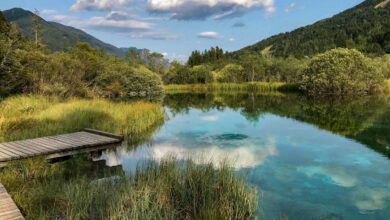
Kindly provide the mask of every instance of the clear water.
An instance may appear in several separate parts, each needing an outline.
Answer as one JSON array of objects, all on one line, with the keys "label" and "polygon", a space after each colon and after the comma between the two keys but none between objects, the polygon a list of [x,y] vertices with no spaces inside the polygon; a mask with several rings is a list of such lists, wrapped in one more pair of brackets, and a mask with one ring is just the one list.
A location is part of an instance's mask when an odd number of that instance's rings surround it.
[{"label": "clear water", "polygon": [[124,170],[132,172],[140,161],[149,160],[158,161],[165,157],[172,155],[184,160],[190,158],[198,162],[211,161],[217,164],[227,158],[238,171],[245,171],[251,184],[257,186],[260,192],[258,216],[264,219],[278,219],[285,216],[291,219],[390,219],[390,104],[388,97],[369,97],[341,99],[313,99],[297,95],[275,94],[262,95],[246,94],[174,94],[165,96],[164,105],[169,120],[156,132],[151,142],[131,150],[124,146],[114,151],[105,152],[95,160],[106,160],[106,165],[113,166],[121,164]]}]

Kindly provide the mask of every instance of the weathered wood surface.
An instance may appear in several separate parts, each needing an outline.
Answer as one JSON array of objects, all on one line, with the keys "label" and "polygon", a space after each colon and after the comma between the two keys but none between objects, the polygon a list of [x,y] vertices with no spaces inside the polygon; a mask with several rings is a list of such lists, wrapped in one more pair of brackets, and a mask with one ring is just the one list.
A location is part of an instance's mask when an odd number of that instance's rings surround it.
[{"label": "weathered wood surface", "polygon": [[52,155],[56,154],[58,155],[73,151],[81,152],[82,149],[93,148],[108,145],[118,144],[123,141],[123,136],[104,132],[90,129],[85,129],[84,131],[80,132],[32,139],[5,143],[0,143],[0,163],[42,155]]},{"label": "weathered wood surface", "polygon": [[24,218],[20,211],[2,184],[0,184],[0,220],[24,220]]}]

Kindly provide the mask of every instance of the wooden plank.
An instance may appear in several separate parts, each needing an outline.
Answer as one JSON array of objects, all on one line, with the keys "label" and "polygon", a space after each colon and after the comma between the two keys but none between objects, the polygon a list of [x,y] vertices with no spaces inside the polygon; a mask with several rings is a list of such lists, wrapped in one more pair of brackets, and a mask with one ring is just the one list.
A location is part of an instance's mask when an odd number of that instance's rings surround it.
[{"label": "wooden plank", "polygon": [[44,152],[51,152],[59,149],[53,147],[44,145],[38,142],[33,139],[29,139],[31,140],[27,140],[23,141],[27,144],[32,145],[35,147],[40,149]]},{"label": "wooden plank", "polygon": [[79,133],[75,133],[75,134],[88,138],[99,140],[108,140],[114,142],[121,142],[121,140],[109,137],[97,135],[92,133],[84,132],[77,132]]},{"label": "wooden plank", "polygon": [[72,134],[70,134],[62,137],[62,138],[71,140],[72,141],[73,141],[87,145],[93,144],[92,145],[99,143],[100,143],[100,141],[95,139],[95,140],[88,139],[82,138],[80,138],[82,137],[74,133]]},{"label": "wooden plank", "polygon": [[10,159],[17,159],[21,157],[17,154],[11,152],[2,148],[2,146],[0,143],[0,152],[9,156]]},{"label": "wooden plank", "polygon": [[11,198],[2,184],[0,184],[0,192],[1,190],[0,197],[0,220],[8,220],[13,219],[24,220],[24,218],[16,205]]},{"label": "wooden plank", "polygon": [[43,144],[48,145],[46,146],[51,146],[61,150],[72,149],[73,145],[71,144],[64,143],[53,139],[51,139],[47,137],[43,137],[38,140],[35,140],[41,142]]},{"label": "wooden plank", "polygon": [[0,161],[2,161],[6,159],[12,157],[2,152],[0,152]]},{"label": "wooden plank", "polygon": [[56,140],[60,142],[67,143],[65,144],[69,144],[73,147],[70,149],[73,149],[84,146],[84,144],[83,143],[68,139],[69,138],[65,138],[62,136],[52,136],[47,138],[51,139]]},{"label": "wooden plank", "polygon": [[79,140],[93,144],[103,144],[119,142],[118,140],[110,138],[102,137],[95,137],[86,135],[82,133],[76,133],[72,134],[72,137],[78,140]]},{"label": "wooden plank", "polygon": [[85,129],[84,130],[84,131],[102,136],[104,136],[114,138],[122,141],[124,138],[124,136],[123,135],[119,135],[106,132],[96,130],[87,128]]},{"label": "wooden plank", "polygon": [[0,145],[0,151],[7,154],[12,156],[12,158],[17,158],[15,159],[21,158],[27,155],[25,154],[20,152],[8,147],[8,146],[4,145],[7,143],[3,143],[1,144]]},{"label": "wooden plank", "polygon": [[18,152],[20,152],[20,154],[22,157],[31,156],[35,156],[35,154],[29,150],[25,149],[18,145],[13,144],[12,142],[7,142],[9,143],[2,143],[3,146],[7,147],[8,151],[9,150],[13,149],[12,150],[17,153]]},{"label": "wooden plank", "polygon": [[6,143],[12,145],[19,149],[24,150],[26,152],[28,152],[34,155],[35,156],[40,155],[43,151],[38,150],[35,148],[33,146],[24,144],[24,141],[20,141],[16,142],[12,142]]}]

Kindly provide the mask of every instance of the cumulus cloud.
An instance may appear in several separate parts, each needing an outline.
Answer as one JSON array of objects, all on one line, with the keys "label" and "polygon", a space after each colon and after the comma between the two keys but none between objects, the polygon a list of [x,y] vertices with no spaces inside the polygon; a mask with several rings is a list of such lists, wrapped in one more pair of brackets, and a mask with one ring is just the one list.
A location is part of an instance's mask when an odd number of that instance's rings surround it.
[{"label": "cumulus cloud", "polygon": [[296,3],[291,3],[288,8],[285,9],[286,14],[287,13],[295,9],[297,5]]},{"label": "cumulus cloud", "polygon": [[211,39],[215,39],[219,37],[219,34],[217,32],[213,32],[209,31],[211,32],[202,32],[198,34],[197,35],[198,38],[204,38]]},{"label": "cumulus cloud", "polygon": [[86,28],[98,30],[110,31],[117,32],[121,32],[125,33],[127,32],[131,32],[135,30],[151,30],[154,25],[151,23],[134,20],[129,19],[125,20],[117,20],[109,19],[106,17],[90,17],[85,23],[84,21],[82,25]]},{"label": "cumulus cloud", "polygon": [[75,11],[88,10],[93,10],[108,11],[119,8],[133,1],[134,0],[77,0],[75,4],[71,6],[71,10]]},{"label": "cumulus cloud", "polygon": [[168,32],[161,30],[148,30],[144,31],[136,31],[128,34],[129,37],[134,38],[150,39],[157,40],[171,40],[178,39],[179,37],[178,35],[172,34]]},{"label": "cumulus cloud", "polygon": [[267,14],[271,14],[275,11],[274,4],[274,0],[148,0],[147,3],[149,11],[154,13],[169,14],[172,19],[185,20],[200,20],[208,18],[213,16],[214,19],[222,19],[235,17],[239,16],[243,14],[249,10],[260,9]]},{"label": "cumulus cloud", "polygon": [[63,24],[73,26],[85,30],[93,30],[113,32],[119,33],[125,36],[133,38],[142,38],[147,39],[162,40],[177,39],[178,36],[162,30],[155,29],[154,24],[146,21],[136,15],[130,14],[127,12],[117,11],[113,11],[107,14],[109,15],[103,17],[101,16],[92,17],[85,20],[80,20],[75,17],[63,15],[52,15],[49,19],[59,22]]},{"label": "cumulus cloud", "polygon": [[245,24],[241,22],[237,22],[232,25],[234,27],[244,27],[245,25]]}]

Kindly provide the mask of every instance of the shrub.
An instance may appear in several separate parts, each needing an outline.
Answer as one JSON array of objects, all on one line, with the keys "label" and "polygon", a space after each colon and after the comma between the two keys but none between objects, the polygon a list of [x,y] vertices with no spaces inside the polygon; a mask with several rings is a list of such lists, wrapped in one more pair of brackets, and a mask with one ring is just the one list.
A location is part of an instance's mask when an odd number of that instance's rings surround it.
[{"label": "shrub", "polygon": [[307,92],[313,94],[337,94],[366,93],[374,91],[383,85],[384,77],[373,64],[371,60],[367,58],[361,53],[356,50],[343,49],[339,48],[340,49],[334,49],[314,57],[303,71],[301,88]]},{"label": "shrub", "polygon": [[219,82],[229,82],[236,83],[245,82],[246,80],[246,78],[244,74],[244,70],[242,66],[241,65],[233,64],[228,64],[221,70],[216,74],[216,80]]}]

